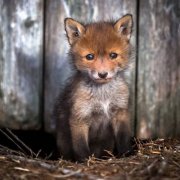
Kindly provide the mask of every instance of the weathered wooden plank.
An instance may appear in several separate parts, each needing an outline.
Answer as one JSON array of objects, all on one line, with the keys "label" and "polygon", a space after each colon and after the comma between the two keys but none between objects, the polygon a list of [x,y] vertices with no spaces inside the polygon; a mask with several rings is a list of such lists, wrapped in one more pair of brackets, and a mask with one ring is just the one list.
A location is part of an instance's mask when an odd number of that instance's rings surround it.
[{"label": "weathered wooden plank", "polygon": [[[136,22],[136,0],[115,0],[111,1],[107,0],[85,0],[87,1],[79,0],[58,0],[54,1],[48,0],[46,2],[46,39],[45,62],[45,115],[45,127],[47,131],[54,131],[55,127],[55,123],[52,119],[52,111],[54,104],[55,99],[59,92],[60,87],[62,87],[69,73],[67,55],[68,50],[68,46],[66,41],[64,27],[64,21],[63,23],[65,17],[71,17],[81,21],[101,20],[105,20],[114,18],[116,19],[122,16],[127,13],[133,14],[134,18],[134,22]],[[131,83],[132,94],[134,94],[134,78],[132,78]],[[133,35],[132,42],[135,46],[135,38]],[[136,23],[134,23],[134,35],[136,28]],[[134,95],[132,95],[132,103],[134,100]],[[132,113],[133,113],[134,106],[131,107]]]},{"label": "weathered wooden plank", "polygon": [[140,0],[139,33],[139,55],[138,78],[138,113],[137,111],[138,122],[137,126],[138,132],[138,136],[143,138],[150,137],[171,137],[176,135],[180,136],[180,12],[180,1],[174,0],[152,0],[150,1]]},{"label": "weathered wooden plank", "polygon": [[41,79],[42,58],[43,24],[43,0],[20,0],[2,0],[0,3],[0,65],[1,68],[0,71],[0,126],[13,128],[18,129],[36,128],[40,127],[40,122],[39,113],[40,109]]}]

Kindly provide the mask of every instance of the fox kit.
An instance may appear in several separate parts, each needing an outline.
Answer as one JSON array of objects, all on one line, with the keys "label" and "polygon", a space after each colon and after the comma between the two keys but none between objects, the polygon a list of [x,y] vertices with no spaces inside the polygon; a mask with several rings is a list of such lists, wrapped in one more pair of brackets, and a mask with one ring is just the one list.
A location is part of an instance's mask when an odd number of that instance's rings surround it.
[{"label": "fox kit", "polygon": [[115,152],[119,155],[121,155],[127,151],[130,145],[129,141],[131,136],[128,109],[129,90],[124,78],[124,73],[127,68],[131,52],[130,43],[130,39],[132,31],[132,15],[126,15],[116,21],[88,23],[90,24],[83,24],[71,18],[65,18],[65,29],[70,47],[70,51],[69,52],[71,65],[74,72],[63,92],[60,97],[59,97],[55,106],[55,115],[57,123],[57,143],[60,154],[63,158],[82,161],[92,155],[93,153],[95,157],[101,157],[105,155],[107,151]]}]

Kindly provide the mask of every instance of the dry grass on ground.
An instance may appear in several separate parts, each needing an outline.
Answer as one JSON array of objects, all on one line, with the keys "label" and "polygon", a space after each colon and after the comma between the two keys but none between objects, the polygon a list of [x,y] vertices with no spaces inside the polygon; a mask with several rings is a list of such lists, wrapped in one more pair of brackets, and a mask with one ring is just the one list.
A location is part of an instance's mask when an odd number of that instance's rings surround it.
[{"label": "dry grass on ground", "polygon": [[94,180],[101,179],[134,179],[132,180],[139,179],[180,179],[180,141],[171,139],[163,140],[165,139],[158,139],[154,141],[147,141],[145,144],[137,140],[138,149],[135,155],[118,159],[113,156],[106,160],[98,159],[93,157],[89,158],[85,163],[74,163],[67,161],[61,159],[56,161],[47,160],[36,158],[29,157],[19,152],[17,152],[1,146],[0,149],[0,179],[7,179],[5,180],[14,179],[21,179],[34,180],[45,179],[49,180],[54,179],[90,179]]}]

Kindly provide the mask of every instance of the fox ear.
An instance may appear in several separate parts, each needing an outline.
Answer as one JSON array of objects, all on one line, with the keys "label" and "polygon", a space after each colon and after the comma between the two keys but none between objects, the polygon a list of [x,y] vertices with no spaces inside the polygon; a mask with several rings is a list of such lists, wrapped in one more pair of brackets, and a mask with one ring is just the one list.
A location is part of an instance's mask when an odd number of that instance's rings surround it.
[{"label": "fox ear", "polygon": [[129,41],[131,36],[133,23],[132,16],[133,15],[128,14],[124,16],[118,20],[116,22],[114,26],[115,31],[120,35],[120,36],[125,38]]},{"label": "fox ear", "polygon": [[85,31],[85,27],[82,24],[71,18],[66,18],[64,21],[66,34],[68,38],[69,44],[71,45],[75,42],[76,42],[78,38],[82,36],[82,35]]}]

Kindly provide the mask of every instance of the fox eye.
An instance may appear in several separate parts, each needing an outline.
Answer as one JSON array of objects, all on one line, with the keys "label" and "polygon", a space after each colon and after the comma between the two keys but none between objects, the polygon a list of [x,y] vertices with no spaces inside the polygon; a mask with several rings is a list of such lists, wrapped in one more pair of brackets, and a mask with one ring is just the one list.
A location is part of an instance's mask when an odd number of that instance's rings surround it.
[{"label": "fox eye", "polygon": [[76,33],[75,31],[73,35],[75,36],[73,37],[79,37],[79,34],[77,30]]},{"label": "fox eye", "polygon": [[117,53],[113,53],[113,52],[109,54],[110,58],[113,59],[117,58],[118,54],[117,56]]},{"label": "fox eye", "polygon": [[86,54],[86,59],[89,60],[93,60],[94,59],[94,55],[92,54],[88,54],[87,56]]}]

